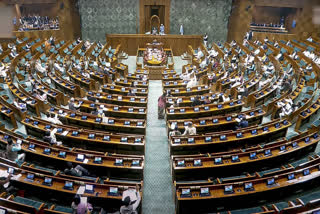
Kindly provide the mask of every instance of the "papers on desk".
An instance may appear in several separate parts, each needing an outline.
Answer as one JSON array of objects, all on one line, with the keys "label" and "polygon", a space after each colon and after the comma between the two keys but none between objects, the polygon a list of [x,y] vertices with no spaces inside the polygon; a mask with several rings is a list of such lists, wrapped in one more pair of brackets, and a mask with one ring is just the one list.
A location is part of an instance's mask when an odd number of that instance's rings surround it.
[{"label": "papers on desk", "polygon": [[61,134],[64,136],[66,136],[68,133],[68,131],[65,131]]},{"label": "papers on desk", "polygon": [[8,177],[9,173],[8,174],[7,170],[0,170],[0,177]]},{"label": "papers on desk", "polygon": [[86,163],[84,164],[88,163],[89,160],[88,159],[84,159],[83,163]]},{"label": "papers on desk", "polygon": [[77,195],[78,193],[79,195],[84,194],[85,188],[85,186],[80,186],[77,191]]},{"label": "papers on desk", "polygon": [[11,180],[12,179],[17,180],[18,179],[23,175],[21,174],[17,174],[19,175],[12,176]]}]

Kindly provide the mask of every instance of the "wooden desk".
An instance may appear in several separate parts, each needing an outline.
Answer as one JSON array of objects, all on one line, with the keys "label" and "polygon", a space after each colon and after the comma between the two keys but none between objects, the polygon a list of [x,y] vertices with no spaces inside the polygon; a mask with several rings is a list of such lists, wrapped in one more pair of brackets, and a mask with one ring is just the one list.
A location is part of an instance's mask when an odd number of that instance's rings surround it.
[{"label": "wooden desk", "polygon": [[[71,204],[72,200],[77,192],[80,186],[84,186],[85,184],[89,184],[94,185],[93,193],[84,192],[83,197],[91,197],[91,203],[102,205],[107,202],[119,208],[122,198],[122,194],[126,189],[131,188],[136,188],[132,185],[128,186],[113,185],[105,184],[99,184],[92,182],[81,182],[69,179],[62,178],[57,176],[44,175],[39,173],[35,173],[17,168],[15,168],[15,175],[19,174],[22,176],[15,176],[11,178],[12,184],[20,189],[26,189],[30,193],[40,196],[46,200],[51,199],[48,197],[55,197],[55,199],[59,199],[63,198],[66,204]],[[118,195],[109,195],[108,192],[110,192],[110,187],[114,187],[118,188]],[[45,178],[52,178],[52,185],[43,185]],[[71,189],[64,188],[66,181],[72,182],[73,185]],[[32,180],[27,179],[28,172],[34,174],[34,179]],[[1,164],[0,169],[7,171],[8,166]],[[46,194],[49,192],[54,194]],[[142,191],[138,193],[142,195]]]},{"label": "wooden desk", "polygon": [[[259,143],[268,142],[286,136],[287,130],[291,125],[291,123],[287,121],[280,121],[276,120],[261,126],[255,126],[237,130],[238,131],[230,131],[213,133],[209,133],[205,135],[176,136],[169,137],[170,145],[170,154],[188,154],[203,153],[207,153],[211,151],[225,151],[225,150],[237,147],[246,146]],[[264,127],[268,127],[266,132],[264,131]],[[276,127],[276,123],[280,127]]]},{"label": "wooden desk", "polygon": [[177,96],[185,96],[200,95],[205,94],[210,92],[210,88],[206,85],[199,85],[189,88],[182,87],[180,88],[165,88],[163,89],[163,93],[167,93],[167,95],[169,91],[171,95],[176,97]]},{"label": "wooden desk", "polygon": [[136,87],[139,88],[148,88],[149,84],[149,83],[148,79],[147,81],[143,81],[130,79],[129,80],[125,79],[116,79],[115,82],[115,84],[120,86],[127,87],[132,87],[132,84],[136,84]]},{"label": "wooden desk", "polygon": [[147,97],[130,96],[126,96],[110,94],[103,92],[93,92],[91,91],[87,93],[87,96],[92,97],[96,99],[100,102],[105,103],[117,105],[132,106],[147,107],[147,101],[148,103]]},{"label": "wooden desk", "polygon": [[112,117],[128,118],[137,119],[146,119],[147,115],[147,109],[143,107],[136,107],[120,106],[116,105],[99,103],[83,99],[75,98],[75,103],[77,106],[80,102],[80,111],[88,113],[92,112],[95,108],[99,109],[103,109],[105,116]]},{"label": "wooden desk", "polygon": [[154,39],[164,44],[164,48],[171,48],[175,56],[181,55],[186,51],[186,47],[190,45],[195,49],[199,47],[203,41],[202,35],[157,35],[135,34],[106,34],[106,41],[113,47],[118,46],[116,45],[121,44],[121,50],[127,53],[131,56],[135,56],[139,47],[141,48],[146,47],[146,43],[152,43]]},{"label": "wooden desk", "polygon": [[114,94],[118,94],[126,97],[130,90],[134,90],[134,93],[138,96],[147,97],[148,95],[148,89],[146,88],[127,87],[116,85],[108,84],[106,84],[101,87],[102,91],[107,93]]},{"label": "wooden desk", "polygon": [[[253,188],[249,190],[244,190],[245,182],[239,182],[224,184],[219,184],[203,186],[209,188],[209,195],[205,196],[200,196],[200,186],[184,187],[179,187],[176,192],[176,203],[177,213],[180,214],[202,213],[215,212],[215,207],[223,207],[226,209],[231,209],[237,207],[243,207],[243,204],[250,206],[262,199],[275,200],[291,193],[308,185],[312,185],[319,181],[320,177],[319,168],[319,160],[317,160],[311,165],[288,172],[285,170],[281,174],[281,172],[275,176],[265,177],[257,179],[253,179],[245,183],[251,183]],[[182,189],[190,189],[190,197],[181,197]],[[230,184],[233,191],[225,193],[226,186],[230,186]],[[267,182],[270,182],[270,178],[274,180],[274,184],[268,186]],[[292,174],[294,175],[293,179],[289,180],[288,177]],[[307,170],[308,174],[304,174]],[[214,204],[214,207],[211,205]]]},{"label": "wooden desk", "polygon": [[[51,131],[55,128],[58,129],[56,133],[57,140],[63,141],[63,144],[72,147],[89,149],[90,150],[98,150],[104,152],[109,152],[127,154],[139,154],[143,155],[145,150],[145,140],[143,135],[139,135],[117,134],[107,132],[88,130],[90,129],[83,129],[80,133],[79,129],[73,126],[59,125],[52,124],[44,120],[38,118],[34,118],[26,117],[27,120],[20,121],[24,125],[28,134],[34,136],[41,138],[49,131]],[[89,139],[90,132],[95,134],[95,139]],[[73,131],[78,131],[78,135],[74,136],[72,135]],[[39,125],[34,125],[36,121]]]},{"label": "wooden desk", "polygon": [[[173,167],[173,172],[175,180],[197,180],[206,179],[209,177],[223,177],[240,175],[244,171],[250,173],[260,170],[264,167],[273,167],[276,162],[278,164],[287,162],[287,160],[295,159],[310,152],[314,151],[320,139],[320,138],[317,134],[315,138],[315,132],[303,137],[301,135],[298,139],[290,140],[284,140],[266,144],[263,148],[259,146],[252,147],[245,150],[225,152],[202,155],[186,155],[174,156],[172,157]],[[201,160],[201,166],[197,166],[194,164],[194,160]],[[237,161],[233,160],[236,156]],[[182,160],[184,164],[180,164]]]},{"label": "wooden desk", "polygon": [[222,114],[233,113],[241,112],[242,107],[244,103],[240,100],[235,100],[237,101],[223,102],[225,103],[215,104],[208,104],[199,106],[191,107],[187,107],[167,108],[166,111],[167,119],[169,120],[173,119],[194,118],[201,117],[205,117]]},{"label": "wooden desk", "polygon": [[[32,162],[32,160],[36,160],[42,163],[51,162],[55,169],[63,171],[65,168],[66,162],[71,162],[76,165],[79,164],[83,166],[87,169],[92,173],[99,177],[107,175],[114,178],[139,179],[143,179],[144,158],[143,156],[133,155],[125,155],[107,154],[99,152],[93,152],[84,150],[82,151],[77,151],[71,148],[59,146],[57,147],[53,147],[48,143],[42,141],[34,140],[30,138],[28,141],[24,140],[22,141],[21,146],[22,150],[26,153],[27,159]],[[3,138],[7,135],[10,135],[13,141],[16,142],[20,138],[6,132],[0,131],[1,138],[0,143],[6,146],[8,142]],[[85,160],[77,160],[78,153],[84,155]],[[123,165],[116,165],[115,162],[117,158],[123,161]],[[97,157],[101,158],[101,163],[96,163],[94,159]],[[60,152],[65,152],[65,157],[59,157]],[[132,165],[134,159],[140,162],[136,165]],[[46,148],[50,148],[50,152],[46,153],[44,152]],[[32,143],[34,145],[34,149],[28,149]],[[42,165],[42,166],[46,167],[46,164]]]},{"label": "wooden desk", "polygon": [[203,133],[223,131],[229,130],[233,130],[238,123],[236,119],[241,117],[245,117],[249,124],[249,126],[261,124],[263,116],[265,115],[265,112],[260,109],[255,109],[247,111],[236,114],[231,114],[223,116],[218,116],[201,118],[178,120],[168,120],[167,122],[167,126],[169,130],[171,126],[173,124],[175,124],[182,133],[184,132],[186,126],[191,122],[193,123],[193,124],[196,128],[198,134]]},{"label": "wooden desk", "polygon": [[86,113],[76,112],[68,109],[62,108],[57,108],[51,107],[49,112],[59,116],[57,117],[65,124],[75,125],[79,127],[88,127],[92,129],[107,131],[111,131],[117,133],[126,133],[141,134],[145,134],[146,124],[146,120],[140,119],[141,120],[131,119],[126,119],[122,118],[122,119],[111,117],[100,117],[96,115]]}]

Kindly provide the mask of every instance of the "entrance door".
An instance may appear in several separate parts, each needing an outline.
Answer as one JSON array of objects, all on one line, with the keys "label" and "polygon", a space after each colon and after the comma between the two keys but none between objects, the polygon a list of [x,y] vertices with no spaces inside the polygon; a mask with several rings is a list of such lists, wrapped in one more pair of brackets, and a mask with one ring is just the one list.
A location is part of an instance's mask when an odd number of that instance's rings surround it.
[{"label": "entrance door", "polygon": [[160,20],[160,24],[164,24],[165,28],[165,33],[169,35],[169,31],[170,5],[170,0],[166,0],[160,1],[156,0],[140,0],[140,13],[139,11],[140,17],[140,33],[145,34],[143,33],[150,32],[151,34],[151,23],[150,21],[152,16],[158,16]]}]

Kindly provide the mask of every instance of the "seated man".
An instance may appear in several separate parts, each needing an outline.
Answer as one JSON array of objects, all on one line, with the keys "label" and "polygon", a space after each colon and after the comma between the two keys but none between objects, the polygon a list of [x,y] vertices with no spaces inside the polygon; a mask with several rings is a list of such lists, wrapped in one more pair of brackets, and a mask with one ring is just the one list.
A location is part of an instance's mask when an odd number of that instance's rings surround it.
[{"label": "seated man", "polygon": [[90,175],[88,170],[83,167],[79,165],[77,165],[74,167],[73,163],[69,162],[67,162],[67,167],[64,171],[65,174],[68,175],[80,177],[83,176],[88,176]]},{"label": "seated man", "polygon": [[36,64],[35,65],[35,69],[39,72],[43,74],[45,74],[46,70],[46,67],[43,67],[40,60],[37,60]]},{"label": "seated man", "polygon": [[181,133],[178,129],[178,126],[175,126],[173,131],[171,131],[169,132],[169,136],[177,136],[181,135]]},{"label": "seated man", "polygon": [[191,88],[197,85],[197,80],[195,75],[194,78],[193,78],[188,82],[186,87],[189,88]]},{"label": "seated man", "polygon": [[185,133],[184,131],[183,135],[196,135],[196,127],[193,126],[192,122],[191,121],[188,125],[188,126],[185,127]]},{"label": "seated man", "polygon": [[192,103],[192,107],[193,106],[201,105],[202,104],[199,98],[199,96],[196,96]]},{"label": "seated man", "polygon": [[50,143],[51,145],[55,145],[55,144],[59,146],[63,144],[62,143],[61,141],[57,141],[55,134],[56,134],[57,130],[56,128],[49,132],[48,135],[43,137],[43,140],[46,142]]},{"label": "seated man", "polygon": [[0,76],[4,78],[6,78],[7,74],[7,70],[4,64],[5,63],[0,62]]},{"label": "seated man", "polygon": [[49,122],[54,123],[52,124],[57,124],[62,125],[62,122],[59,120],[58,115],[59,114],[50,114],[49,117],[48,116],[46,120]]},{"label": "seated man", "polygon": [[120,207],[120,214],[138,214],[137,209],[140,203],[141,199],[141,197],[139,191],[139,186],[137,183],[136,188],[136,189],[129,188],[129,189],[124,191],[123,193],[122,200],[123,206]]},{"label": "seated man", "polygon": [[196,55],[196,57],[198,60],[204,56],[204,55],[201,49],[200,48],[199,46],[198,51]]},{"label": "seated man", "polygon": [[27,110],[27,107],[25,103],[21,102],[19,102],[19,101],[16,97],[13,102],[14,106],[15,106],[23,112]]},{"label": "seated man", "polygon": [[80,104],[75,104],[74,99],[75,98],[71,98],[68,106],[70,110],[75,111],[77,111],[79,108],[81,104],[79,103]]},{"label": "seated man", "polygon": [[25,158],[25,154],[24,153],[20,154],[17,153],[20,151],[21,151],[21,144],[22,142],[19,138],[15,144],[14,144],[11,137],[10,136],[7,140],[6,155],[7,159],[11,160],[16,162],[21,161],[23,162]]}]

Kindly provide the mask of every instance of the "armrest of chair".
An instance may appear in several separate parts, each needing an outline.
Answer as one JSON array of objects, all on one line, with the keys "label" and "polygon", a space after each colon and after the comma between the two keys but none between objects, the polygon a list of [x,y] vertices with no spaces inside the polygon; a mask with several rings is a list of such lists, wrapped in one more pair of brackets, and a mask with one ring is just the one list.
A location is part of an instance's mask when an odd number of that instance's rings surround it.
[{"label": "armrest of chair", "polygon": [[272,207],[275,211],[280,212],[280,211],[276,205],[274,204],[272,204]]},{"label": "armrest of chair", "polygon": [[305,203],[299,198],[297,198],[296,201],[298,204],[305,206]]}]

